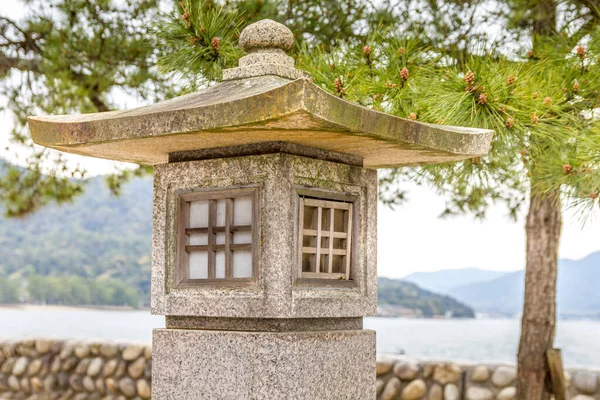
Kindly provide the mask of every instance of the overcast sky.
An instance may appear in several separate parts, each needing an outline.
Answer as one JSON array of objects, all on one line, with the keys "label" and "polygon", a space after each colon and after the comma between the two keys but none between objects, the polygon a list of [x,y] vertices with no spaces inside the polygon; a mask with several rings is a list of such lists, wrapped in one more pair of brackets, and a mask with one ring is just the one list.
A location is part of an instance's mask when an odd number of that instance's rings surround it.
[{"label": "overcast sky", "polygon": [[[497,270],[516,270],[524,267],[524,256],[525,241],[523,216],[515,223],[506,218],[506,210],[500,207],[492,208],[487,219],[481,223],[469,216],[441,219],[437,218],[444,208],[444,200],[426,188],[411,185],[403,187],[409,191],[407,204],[393,211],[384,206],[379,205],[378,226],[378,268],[380,276],[401,277],[416,271],[434,271],[442,269],[474,267]],[[590,221],[582,228],[580,223],[571,212],[566,211],[560,250],[560,258],[579,259],[592,252],[600,250],[600,215]],[[112,170],[115,164],[107,161],[73,156],[72,160],[85,166],[91,174],[100,174]],[[0,113],[0,157],[12,159],[12,154],[5,151],[12,122],[9,114]],[[23,13],[22,4],[14,2],[0,1],[0,14],[18,19]]]}]

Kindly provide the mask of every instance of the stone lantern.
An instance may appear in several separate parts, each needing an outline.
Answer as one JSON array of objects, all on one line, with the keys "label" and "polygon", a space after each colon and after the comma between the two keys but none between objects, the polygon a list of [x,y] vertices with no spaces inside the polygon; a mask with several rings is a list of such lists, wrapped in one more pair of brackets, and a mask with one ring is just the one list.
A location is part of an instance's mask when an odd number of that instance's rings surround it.
[{"label": "stone lantern", "polygon": [[377,168],[447,162],[486,154],[490,146],[492,131],[423,124],[374,111],[331,95],[312,83],[305,73],[294,68],[294,60],[285,53],[293,47],[293,35],[287,27],[267,19],[248,26],[240,35],[240,46],[248,53],[235,68],[223,71],[223,82],[199,92],[132,110],[72,116],[35,117],[28,120],[35,143],[71,153],[154,166],[152,313],[166,316],[166,328],[153,331],[153,398],[161,399],[375,399],[375,331],[363,330],[363,317],[376,314],[376,246]]}]

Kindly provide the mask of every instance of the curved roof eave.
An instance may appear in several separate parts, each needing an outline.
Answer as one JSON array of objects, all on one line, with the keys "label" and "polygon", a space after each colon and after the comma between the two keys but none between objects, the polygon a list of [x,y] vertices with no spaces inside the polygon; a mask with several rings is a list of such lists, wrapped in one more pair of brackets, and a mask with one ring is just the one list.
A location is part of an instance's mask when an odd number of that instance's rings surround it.
[{"label": "curved roof eave", "polygon": [[363,157],[367,166],[376,167],[449,161],[487,154],[494,131],[427,124],[401,118],[366,108],[329,94],[305,78],[294,80],[269,75],[223,82],[199,92],[131,110],[68,116],[29,117],[29,125],[35,143],[73,153],[117,160],[151,164],[166,162],[169,152],[203,149],[276,140],[302,144]]}]

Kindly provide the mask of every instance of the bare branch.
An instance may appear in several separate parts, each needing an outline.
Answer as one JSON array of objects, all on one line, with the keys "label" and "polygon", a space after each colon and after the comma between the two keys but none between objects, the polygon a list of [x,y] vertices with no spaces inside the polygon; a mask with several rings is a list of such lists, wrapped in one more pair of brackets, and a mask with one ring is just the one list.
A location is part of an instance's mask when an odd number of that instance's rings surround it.
[{"label": "bare branch", "polygon": [[40,73],[40,64],[39,60],[31,59],[24,59],[16,57],[9,57],[1,53],[0,54],[0,72],[5,73],[12,69],[16,69],[25,72],[29,72]]}]

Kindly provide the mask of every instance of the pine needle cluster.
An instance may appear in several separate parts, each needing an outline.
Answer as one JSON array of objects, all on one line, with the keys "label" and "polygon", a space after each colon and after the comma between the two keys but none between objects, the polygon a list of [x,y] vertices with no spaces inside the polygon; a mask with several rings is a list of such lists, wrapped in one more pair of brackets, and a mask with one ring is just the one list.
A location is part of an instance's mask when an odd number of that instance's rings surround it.
[{"label": "pine needle cluster", "polygon": [[600,186],[600,122],[598,116],[600,81],[600,53],[597,47],[600,31],[593,31],[586,46],[564,40],[554,40],[539,47],[535,55],[506,55],[487,50],[460,60],[410,37],[406,38],[393,33],[372,34],[365,43],[354,46],[342,45],[333,51],[303,50],[299,52],[300,66],[310,72],[314,82],[332,93],[369,107],[403,117],[429,123],[491,129],[495,131],[493,147],[489,155],[447,165],[390,171],[382,177],[384,199],[393,204],[398,191],[389,192],[397,179],[418,179],[452,196],[445,214],[452,214],[470,211],[483,218],[490,204],[502,201],[514,217],[526,200],[525,193],[530,189],[542,194],[560,191],[570,204],[587,209],[597,208]]}]

